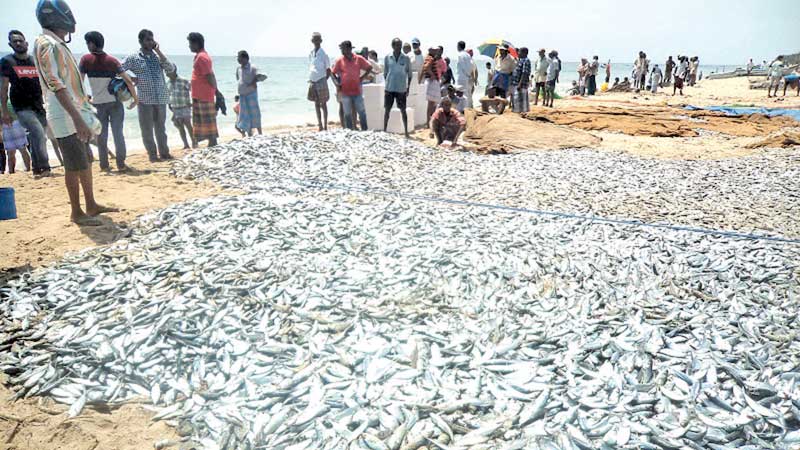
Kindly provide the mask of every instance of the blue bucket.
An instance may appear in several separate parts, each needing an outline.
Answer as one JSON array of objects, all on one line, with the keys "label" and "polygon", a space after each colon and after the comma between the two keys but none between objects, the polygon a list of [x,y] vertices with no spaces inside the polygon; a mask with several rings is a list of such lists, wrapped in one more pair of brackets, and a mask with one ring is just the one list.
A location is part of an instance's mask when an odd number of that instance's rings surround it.
[{"label": "blue bucket", "polygon": [[0,188],[0,220],[11,220],[17,218],[16,206],[15,205],[14,189],[9,187]]}]

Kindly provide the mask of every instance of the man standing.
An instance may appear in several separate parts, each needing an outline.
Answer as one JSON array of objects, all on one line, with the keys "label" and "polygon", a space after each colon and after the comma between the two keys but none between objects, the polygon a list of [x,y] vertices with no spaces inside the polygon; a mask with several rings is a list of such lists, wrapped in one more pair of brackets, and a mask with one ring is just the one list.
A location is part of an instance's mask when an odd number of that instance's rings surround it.
[{"label": "man standing", "polygon": [[20,31],[12,30],[8,36],[13,53],[3,57],[0,61],[0,72],[2,76],[2,84],[0,88],[0,113],[3,124],[10,126],[13,122],[8,106],[10,92],[10,101],[20,125],[28,131],[29,135],[33,174],[37,177],[50,175],[50,169],[46,147],[46,131],[47,123],[38,71],[35,66],[34,60],[28,53],[28,43],[24,35]]},{"label": "man standing", "polygon": [[528,48],[522,47],[519,51],[519,59],[512,78],[511,84],[514,88],[515,92],[515,97],[513,103],[513,112],[521,113],[530,111],[529,96],[529,86],[531,75],[531,63],[528,57]]},{"label": "man standing", "polygon": [[309,81],[308,100],[314,102],[319,129],[319,131],[327,131],[328,115],[327,103],[330,97],[328,83],[331,73],[330,69],[331,65],[329,57],[321,47],[322,37],[320,33],[316,32],[312,34],[311,41],[314,47],[309,55],[309,64],[310,68]]},{"label": "man standing", "polygon": [[669,86],[672,82],[673,74],[675,67],[675,62],[671,56],[669,56],[665,64],[665,68],[664,77],[663,81],[662,86]]},{"label": "man standing", "polygon": [[412,65],[412,73],[416,73],[418,74],[421,72],[425,57],[422,53],[420,40],[416,38],[413,38],[412,41],[413,54]]},{"label": "man standing", "polygon": [[217,145],[218,131],[216,120],[217,111],[216,104],[217,83],[213,69],[212,59],[204,49],[204,38],[200,33],[192,32],[186,37],[189,44],[190,51],[195,53],[191,83],[193,123],[195,138],[198,141],[208,140],[208,147],[213,147]]},{"label": "man standing", "polygon": [[594,56],[592,61],[589,65],[587,80],[587,88],[589,96],[594,96],[596,92],[597,88],[596,78],[599,71],[599,56]]},{"label": "man standing", "polygon": [[747,74],[748,76],[751,75],[752,71],[753,70],[755,66],[752,57],[748,62],[746,66]]},{"label": "man standing", "polygon": [[679,61],[677,66],[675,70],[673,88],[673,96],[675,96],[676,92],[679,91],[681,96],[683,95],[683,89],[684,83],[689,73],[689,68],[688,57],[684,56],[679,56]]},{"label": "man standing", "polygon": [[768,98],[772,98],[773,95],[771,93],[774,88],[774,96],[777,97],[777,92],[783,77],[784,59],[783,55],[779,55],[769,66],[769,77],[768,94]]},{"label": "man standing", "polygon": [[423,63],[422,70],[418,76],[419,81],[425,80],[425,88],[427,104],[426,121],[426,126],[430,125],[430,118],[441,100],[442,93],[440,80],[443,74],[442,68],[438,63],[438,50],[430,47],[429,52]]},{"label": "man standing", "polygon": [[[354,55],[352,51],[352,43],[349,41],[344,41],[339,45],[343,56],[337,60],[332,71],[339,79],[335,81],[342,96],[342,105],[344,113],[345,126],[353,131],[355,128],[353,121],[353,107],[355,107],[363,132],[368,129],[366,114],[361,84],[372,72],[372,66],[367,60],[358,55]],[[363,75],[360,73],[364,71]]]},{"label": "man standing", "polygon": [[125,113],[123,105],[116,97],[109,92],[109,85],[112,79],[120,75],[133,95],[133,101],[128,109],[134,109],[138,104],[138,97],[132,81],[128,75],[123,71],[120,63],[117,59],[103,51],[104,45],[104,36],[96,30],[85,34],[85,42],[90,53],[83,56],[80,61],[79,67],[82,77],[88,77],[92,95],[92,103],[95,107],[101,124],[101,132],[98,138],[98,150],[101,170],[110,171],[108,155],[108,137],[110,124],[114,140],[116,155],[116,165],[119,172],[126,172],[128,169],[125,163],[126,155],[126,148],[123,127]]},{"label": "man standing", "polygon": [[143,28],[138,35],[140,49],[138,53],[128,56],[122,63],[123,70],[133,73],[136,77],[136,85],[139,101],[137,112],[143,142],[151,162],[156,162],[160,161],[159,157],[164,160],[172,159],[169,150],[166,131],[167,109],[167,104],[169,100],[164,73],[176,72],[175,67],[161,51],[152,31]]},{"label": "man standing", "polygon": [[546,104],[546,85],[548,70],[551,64],[551,60],[546,55],[546,50],[542,48],[538,53],[538,58],[535,63],[534,70],[534,81],[535,85],[534,100],[534,105],[538,105],[539,96],[541,91]]},{"label": "man standing", "polygon": [[407,98],[412,77],[411,62],[409,57],[401,53],[402,41],[396,37],[391,44],[393,53],[386,56],[384,60],[385,82],[385,94],[384,105],[385,109],[384,122],[384,132],[386,132],[391,110],[395,101],[395,99],[400,110],[404,126],[405,133],[405,137],[409,138],[407,112],[406,110]]},{"label": "man standing", "polygon": [[648,72],[647,64],[646,59],[644,52],[640,51],[638,57],[634,63],[634,86],[637,92],[641,89],[644,88],[645,78]]},{"label": "man standing", "polygon": [[253,136],[252,130],[256,129],[259,135],[262,135],[261,116],[258,98],[258,88],[257,84],[260,80],[265,79],[265,76],[258,73],[258,69],[250,64],[250,59],[247,51],[243,50],[237,54],[237,60],[240,65],[236,71],[236,78],[238,82],[238,91],[240,98],[240,109],[237,123],[237,127],[249,136]]},{"label": "man standing", "polygon": [[458,56],[456,66],[456,84],[460,86],[464,89],[464,93],[466,100],[466,107],[471,108],[473,107],[472,97],[474,82],[473,75],[474,63],[472,57],[466,52],[466,45],[464,41],[459,41],[457,44]]},{"label": "man standing", "polygon": [[549,55],[549,61],[550,61],[547,72],[547,76],[544,100],[544,106],[553,108],[554,103],[555,91],[561,68],[560,61],[557,56],[557,52],[551,51]]},{"label": "man standing", "polygon": [[[34,61],[42,81],[48,90],[48,112],[51,127],[61,149],[65,172],[65,181],[71,207],[71,221],[79,225],[98,226],[102,224],[95,216],[107,212],[113,212],[117,209],[100,206],[94,199],[92,173],[87,157],[88,142],[93,135],[97,134],[100,125],[86,96],[76,60],[64,41],[67,35],[75,32],[76,21],[69,7],[64,0],[43,0],[38,3],[36,14],[38,21],[43,29],[43,34],[37,38],[34,48]],[[86,205],[85,213],[80,207],[80,191],[82,187]]]},{"label": "man standing", "polygon": [[450,143],[443,146],[447,147],[455,147],[461,134],[463,133],[466,123],[465,119],[455,110],[451,106],[451,101],[449,97],[444,97],[441,102],[441,106],[436,110],[432,116],[430,126],[432,131],[435,135],[438,146],[441,146],[446,142]]},{"label": "man standing", "polygon": [[499,47],[499,55],[496,57],[494,66],[496,71],[494,76],[493,85],[496,89],[496,95],[502,98],[507,98],[510,90],[510,78],[516,67],[517,61],[509,53],[509,48],[504,44]]}]

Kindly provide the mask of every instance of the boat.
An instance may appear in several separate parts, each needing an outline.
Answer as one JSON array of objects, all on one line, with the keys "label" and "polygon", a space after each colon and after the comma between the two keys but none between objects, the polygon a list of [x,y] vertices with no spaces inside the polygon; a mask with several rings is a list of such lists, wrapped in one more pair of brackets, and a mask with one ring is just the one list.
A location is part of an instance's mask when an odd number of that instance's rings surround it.
[{"label": "boat", "polygon": [[754,68],[749,72],[745,69],[741,68],[737,68],[736,70],[728,72],[714,73],[709,74],[706,78],[712,80],[726,79],[740,77],[751,76],[756,77],[763,76],[761,77],[767,76],[767,72],[768,72],[766,68]]}]

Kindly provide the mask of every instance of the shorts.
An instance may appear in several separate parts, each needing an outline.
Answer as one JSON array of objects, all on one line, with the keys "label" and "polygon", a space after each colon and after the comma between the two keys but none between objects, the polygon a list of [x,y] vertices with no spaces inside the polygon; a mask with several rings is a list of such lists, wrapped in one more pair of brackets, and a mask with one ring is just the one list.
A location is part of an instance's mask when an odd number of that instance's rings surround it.
[{"label": "shorts", "polygon": [[684,79],[676,76],[675,79],[674,83],[674,87],[678,89],[682,89],[684,86]]},{"label": "shorts", "polygon": [[407,105],[407,95],[404,91],[403,93],[395,92],[385,91],[384,98],[384,107],[387,108],[392,108],[392,107],[396,100],[397,107],[401,110],[405,110]]},{"label": "shorts", "polygon": [[783,77],[781,76],[771,76],[769,80],[769,86],[772,87],[778,87],[783,79]]},{"label": "shorts", "polygon": [[549,80],[546,82],[546,86],[549,90],[554,91],[556,86],[556,80]]},{"label": "shorts", "polygon": [[188,107],[173,108],[173,115],[172,120],[175,121],[181,119],[187,119],[191,120],[192,116],[192,110],[191,106],[186,106]]},{"label": "shorts", "polygon": [[538,92],[540,88],[544,89],[546,86],[546,82],[536,82],[535,87],[535,91]]},{"label": "shorts", "polygon": [[87,154],[88,148],[88,144],[79,140],[76,134],[63,138],[58,138],[57,140],[61,149],[64,171],[72,172],[81,171],[89,169],[89,164]]},{"label": "shorts", "polygon": [[27,133],[24,127],[15,119],[11,125],[2,124],[2,139],[5,149],[10,150],[16,150],[25,148],[28,144]]}]

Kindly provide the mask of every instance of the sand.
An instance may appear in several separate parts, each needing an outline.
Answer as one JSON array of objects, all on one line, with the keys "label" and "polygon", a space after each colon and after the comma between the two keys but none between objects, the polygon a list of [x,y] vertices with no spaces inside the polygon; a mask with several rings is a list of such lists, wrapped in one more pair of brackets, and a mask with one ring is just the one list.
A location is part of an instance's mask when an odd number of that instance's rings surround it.
[{"label": "sand", "polygon": [[128,404],[114,410],[97,410],[87,406],[78,417],[68,418],[66,407],[56,404],[47,398],[33,398],[13,402],[11,398],[13,393],[0,385],[0,448],[6,450],[43,450],[47,449],[82,450],[129,450],[152,449],[156,442],[167,439],[172,440],[177,439],[175,431],[164,422],[154,422],[150,420],[151,414],[138,405]]},{"label": "sand", "polygon": [[[106,174],[99,171],[97,164],[93,164],[94,172],[95,198],[102,204],[120,208],[120,212],[101,215],[103,225],[99,227],[79,227],[69,221],[70,209],[65,187],[63,169],[55,169],[53,177],[36,180],[28,173],[21,172],[11,175],[0,176],[0,185],[14,187],[18,220],[0,221],[0,239],[5,244],[0,247],[0,271],[16,271],[44,265],[60,258],[66,253],[97,245],[108,244],[123,236],[132,219],[146,212],[191,199],[207,197],[222,193],[221,189],[209,183],[179,180],[169,175],[169,162],[151,164],[141,152],[128,158],[129,164],[137,170],[130,174]],[[181,157],[183,152],[173,151],[174,157]]]}]

